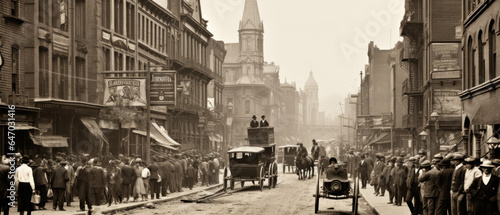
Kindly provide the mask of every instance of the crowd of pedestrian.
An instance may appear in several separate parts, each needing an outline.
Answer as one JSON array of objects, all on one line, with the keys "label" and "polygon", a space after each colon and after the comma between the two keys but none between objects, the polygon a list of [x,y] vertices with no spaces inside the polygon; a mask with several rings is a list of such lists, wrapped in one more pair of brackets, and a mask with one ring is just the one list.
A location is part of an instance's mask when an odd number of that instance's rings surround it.
[{"label": "crowd of pedestrian", "polygon": [[[186,152],[177,154],[167,154],[161,157],[152,157],[151,163],[146,163],[140,156],[132,155],[127,157],[122,155],[115,156],[110,153],[99,157],[93,157],[87,154],[75,155],[66,155],[60,152],[54,156],[31,156],[18,154],[11,160],[3,155],[0,167],[0,206],[6,215],[9,211],[7,188],[11,181],[15,183],[16,191],[17,208],[21,215],[26,211],[28,215],[35,210],[45,210],[48,199],[52,198],[52,210],[65,211],[65,206],[70,206],[74,201],[74,197],[78,197],[80,211],[86,211],[85,204],[90,211],[92,206],[107,205],[131,202],[144,201],[151,199],[159,199],[175,192],[183,192],[183,189],[192,189],[196,184],[207,186],[219,183],[219,169],[224,166],[224,161],[218,152],[208,152],[202,153],[196,150]],[[11,164],[15,164],[15,174],[13,179],[9,179],[9,169]],[[32,194],[40,195],[40,200],[38,204],[31,203]]]},{"label": "crowd of pedestrian", "polygon": [[393,156],[383,156],[383,154],[375,154],[375,162],[369,153],[356,153],[350,150],[346,159],[348,173],[358,176],[362,183],[362,189],[366,189],[366,182],[374,187],[374,196],[384,197],[387,190],[389,203],[395,206],[401,206],[404,200],[412,214],[436,215],[461,215],[470,214],[474,215],[499,214],[500,202],[500,193],[499,189],[500,183],[500,159],[492,159],[468,157],[458,153],[444,155],[438,153],[431,159],[427,159],[425,150],[421,150],[415,157]]}]

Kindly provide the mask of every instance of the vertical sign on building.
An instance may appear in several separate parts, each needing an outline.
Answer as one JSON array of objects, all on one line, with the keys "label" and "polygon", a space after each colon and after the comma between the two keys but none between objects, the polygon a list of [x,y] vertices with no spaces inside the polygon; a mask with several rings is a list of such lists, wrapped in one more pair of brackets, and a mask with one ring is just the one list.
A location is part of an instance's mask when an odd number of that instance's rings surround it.
[{"label": "vertical sign on building", "polygon": [[176,87],[177,89],[176,80],[176,70],[161,70],[163,71],[151,72],[151,82],[150,89],[151,105],[162,105],[160,106],[170,105],[175,106],[176,98]]}]

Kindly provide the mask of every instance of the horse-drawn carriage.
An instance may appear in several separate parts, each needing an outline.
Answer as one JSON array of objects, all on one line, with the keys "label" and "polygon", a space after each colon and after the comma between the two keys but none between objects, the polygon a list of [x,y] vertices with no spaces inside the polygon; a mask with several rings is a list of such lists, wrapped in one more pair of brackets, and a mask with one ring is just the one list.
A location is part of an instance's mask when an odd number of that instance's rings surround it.
[{"label": "horse-drawn carriage", "polygon": [[343,165],[338,165],[334,167],[327,167],[328,169],[324,172],[327,174],[318,174],[317,177],[315,196],[315,213],[318,213],[319,207],[319,198],[334,199],[345,199],[352,198],[352,210],[353,214],[357,214],[358,210],[359,185],[359,181],[356,176],[351,182],[348,178],[347,171]]},{"label": "horse-drawn carriage", "polygon": [[271,127],[265,127],[263,128],[248,128],[248,134],[250,146],[240,147],[228,151],[229,159],[229,167],[225,167],[224,172],[224,191],[227,191],[228,183],[230,188],[234,189],[234,182],[238,180],[243,188],[245,181],[250,181],[254,184],[257,180],[262,191],[265,179],[268,179],[268,188],[270,189],[276,187],[278,176],[278,166],[275,159],[276,149],[276,145],[274,142],[274,129]]},{"label": "horse-drawn carriage", "polygon": [[281,160],[283,167],[283,174],[286,173],[286,167],[288,167],[288,172],[294,172],[295,162],[295,157],[297,153],[298,147],[298,145],[287,145],[283,146],[279,146],[278,149],[278,154],[281,155]]}]

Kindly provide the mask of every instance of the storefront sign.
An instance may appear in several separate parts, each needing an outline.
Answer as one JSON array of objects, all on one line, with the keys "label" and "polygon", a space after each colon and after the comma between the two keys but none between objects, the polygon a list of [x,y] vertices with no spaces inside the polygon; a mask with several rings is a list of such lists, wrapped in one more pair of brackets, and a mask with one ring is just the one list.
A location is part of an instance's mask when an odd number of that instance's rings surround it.
[{"label": "storefront sign", "polygon": [[146,79],[132,79],[105,79],[104,106],[146,106],[147,102],[146,91]]},{"label": "storefront sign", "polygon": [[457,70],[458,71],[435,71],[431,72],[432,79],[456,79],[461,78],[461,71]]},{"label": "storefront sign", "polygon": [[436,110],[440,116],[461,116],[461,101],[459,96],[460,90],[435,90],[434,93],[434,97],[433,102],[434,110]]},{"label": "storefront sign", "polygon": [[362,116],[358,116],[358,128],[363,129],[379,129],[390,128],[392,125],[392,118],[390,114],[385,114],[387,115],[374,115]]},{"label": "storefront sign", "polygon": [[151,74],[150,95],[151,101],[151,105],[159,105],[163,106],[168,105],[175,105],[176,97],[176,71],[170,70],[166,71],[152,72]]},{"label": "storefront sign", "polygon": [[461,71],[459,44],[457,43],[436,43],[431,45],[431,54],[432,72],[447,71]]}]

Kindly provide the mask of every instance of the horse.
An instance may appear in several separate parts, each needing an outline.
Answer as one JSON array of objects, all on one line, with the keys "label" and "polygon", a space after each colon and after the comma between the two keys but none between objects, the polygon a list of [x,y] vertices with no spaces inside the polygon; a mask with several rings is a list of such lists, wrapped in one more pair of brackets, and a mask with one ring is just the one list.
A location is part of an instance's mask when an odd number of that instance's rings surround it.
[{"label": "horse", "polygon": [[[307,157],[303,157],[299,155],[297,156],[296,157],[296,163],[297,175],[299,176],[299,180],[305,180],[307,175],[308,174],[309,174],[308,178],[310,179],[313,175],[314,177],[314,159],[309,154]],[[312,171],[312,176],[311,174]]]}]

